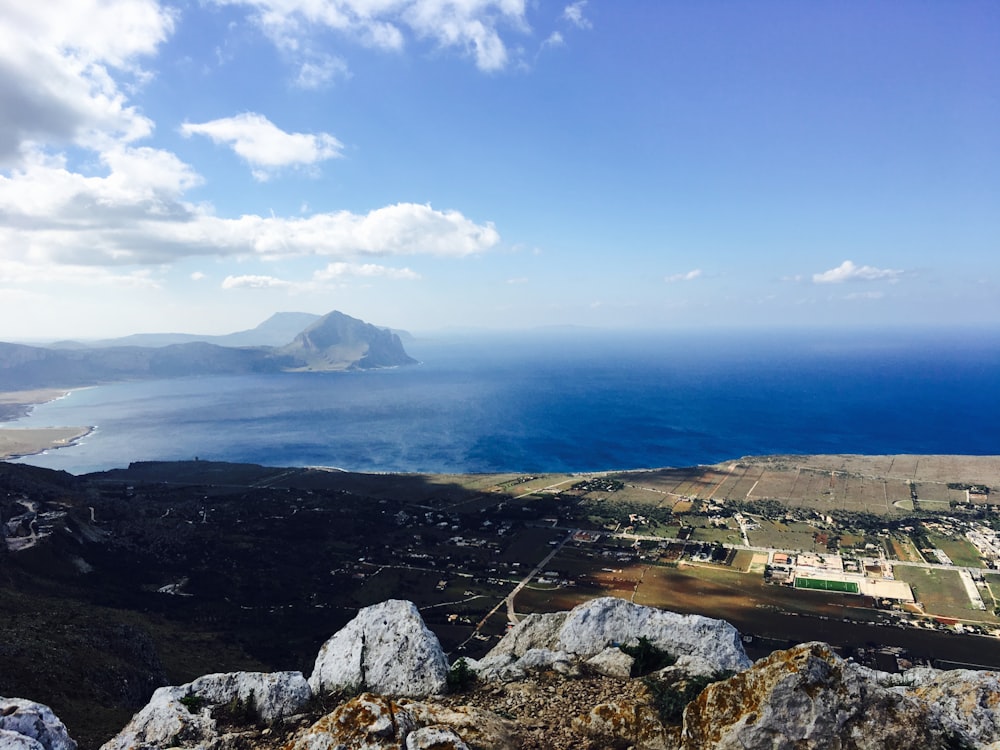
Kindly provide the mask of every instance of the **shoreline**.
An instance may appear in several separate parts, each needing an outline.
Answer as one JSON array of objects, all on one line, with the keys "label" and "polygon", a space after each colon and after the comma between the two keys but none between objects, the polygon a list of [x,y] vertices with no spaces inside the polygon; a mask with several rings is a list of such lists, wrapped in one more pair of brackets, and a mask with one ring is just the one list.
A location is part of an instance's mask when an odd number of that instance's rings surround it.
[{"label": "shoreline", "polygon": [[0,428],[0,460],[7,461],[45,453],[50,450],[73,446],[94,432],[97,427],[88,426],[82,427],[20,428]]},{"label": "shoreline", "polygon": [[[44,453],[48,451],[73,446],[96,430],[96,426],[58,426],[41,428],[0,427],[0,460],[6,461]],[[19,391],[0,392],[0,422],[14,422],[28,415],[35,406],[64,398],[79,389],[56,388],[44,388]]]}]

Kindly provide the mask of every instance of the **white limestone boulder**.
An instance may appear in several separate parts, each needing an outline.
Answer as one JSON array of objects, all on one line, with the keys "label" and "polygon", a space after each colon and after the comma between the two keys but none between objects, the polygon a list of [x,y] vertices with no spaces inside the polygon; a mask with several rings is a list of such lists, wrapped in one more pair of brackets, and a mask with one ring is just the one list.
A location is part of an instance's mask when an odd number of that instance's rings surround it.
[{"label": "white limestone boulder", "polygon": [[470,750],[469,746],[463,741],[461,737],[450,728],[442,726],[432,726],[418,728],[406,736],[405,750]]},{"label": "white limestone boulder", "polygon": [[0,697],[0,748],[32,748],[36,746],[48,750],[76,750],[77,744],[69,736],[65,726],[48,706],[24,699]]},{"label": "white limestone boulder", "polygon": [[635,659],[616,647],[609,647],[585,661],[586,665],[596,673],[609,677],[621,679],[629,679]]},{"label": "white limestone boulder", "polygon": [[36,740],[16,732],[0,729],[0,749],[5,750],[44,750],[44,746]]},{"label": "white limestone boulder", "polygon": [[739,633],[732,625],[722,620],[696,615],[683,615],[637,604],[613,597],[603,597],[585,603],[572,609],[559,631],[555,649],[589,657],[601,652],[610,645],[635,643],[644,636],[654,645],[676,656],[684,655],[701,657],[720,670],[740,671],[749,667],[751,663],[743,648]]},{"label": "white limestone boulder", "polygon": [[[512,628],[488,654],[470,665],[483,680],[502,680],[519,679],[526,671],[521,662],[530,652],[541,650],[566,654],[585,661],[622,644],[634,644],[644,637],[657,647],[679,658],[689,658],[699,672],[739,671],[748,668],[751,663],[744,650],[738,631],[726,621],[695,615],[683,615],[640,605],[612,597],[602,597],[582,604],[567,613],[529,615]],[[611,659],[606,652],[603,660]]]},{"label": "white limestone boulder", "polygon": [[445,692],[447,686],[448,662],[437,638],[425,625],[416,607],[411,601],[390,600],[361,609],[355,617],[320,648],[309,683],[315,694],[341,689],[366,690],[392,696],[422,697]]},{"label": "white limestone boulder", "polygon": [[514,657],[510,661],[522,657],[531,649],[544,648],[553,649],[562,628],[570,613],[565,611],[555,613],[531,614],[524,618],[508,631],[496,646],[492,648],[485,658],[494,658],[504,656]]},{"label": "white limestone boulder", "polygon": [[217,727],[213,712],[220,706],[227,706],[234,702],[249,703],[256,718],[265,724],[296,713],[310,700],[312,693],[306,680],[300,672],[259,673],[253,672],[237,672],[205,675],[186,685],[164,687],[156,690],[147,705],[136,714],[121,732],[102,746],[102,750],[130,750],[134,748],[164,748],[176,746],[193,747],[206,743],[216,737]]},{"label": "white limestone boulder", "polygon": [[233,701],[250,702],[257,718],[264,723],[270,723],[280,718],[295,714],[312,698],[312,692],[305,677],[298,670],[272,673],[248,672],[221,673],[202,676],[190,683],[174,690],[192,693],[211,705],[223,705]]}]

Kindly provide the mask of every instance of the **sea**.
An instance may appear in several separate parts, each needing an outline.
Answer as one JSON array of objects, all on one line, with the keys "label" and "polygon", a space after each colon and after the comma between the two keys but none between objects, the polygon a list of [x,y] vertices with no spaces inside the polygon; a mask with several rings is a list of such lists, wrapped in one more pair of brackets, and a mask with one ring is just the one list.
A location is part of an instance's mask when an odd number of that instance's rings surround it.
[{"label": "sea", "polygon": [[1000,455],[1000,332],[995,329],[640,332],[551,329],[522,333],[452,333],[420,336],[404,343],[418,365],[364,372],[292,373],[192,377],[116,383],[74,390],[67,397],[35,407],[31,414],[4,427],[95,426],[94,432],[75,445],[18,460],[79,474],[126,466],[133,461],[204,459],[281,466],[324,466],[364,472],[467,473],[532,472],[582,472],[710,464],[749,455],[835,453]]}]

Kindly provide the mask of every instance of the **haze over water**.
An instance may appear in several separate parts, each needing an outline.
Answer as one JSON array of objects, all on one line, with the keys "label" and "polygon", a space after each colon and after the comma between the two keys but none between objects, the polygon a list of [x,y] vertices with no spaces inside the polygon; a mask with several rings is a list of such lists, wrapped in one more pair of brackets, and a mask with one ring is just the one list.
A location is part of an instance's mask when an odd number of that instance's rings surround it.
[{"label": "haze over water", "polygon": [[98,425],[98,429],[77,446],[23,459],[27,463],[80,473],[124,466],[135,460],[209,459],[292,466],[326,465],[350,470],[435,473],[590,471],[713,463],[742,456],[781,453],[922,453],[999,454],[996,426],[1000,411],[1000,339],[995,331],[764,333],[618,333],[560,330],[519,335],[452,336],[412,341],[405,345],[420,366],[361,373],[301,373],[195,378],[113,384],[74,392],[70,397],[37,407],[31,416],[9,426]]}]

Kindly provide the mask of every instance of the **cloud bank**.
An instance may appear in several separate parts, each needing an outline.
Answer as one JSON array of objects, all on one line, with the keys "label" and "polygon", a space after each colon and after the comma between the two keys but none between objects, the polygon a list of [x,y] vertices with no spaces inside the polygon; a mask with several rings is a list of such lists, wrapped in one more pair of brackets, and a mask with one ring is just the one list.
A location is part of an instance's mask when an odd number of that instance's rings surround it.
[{"label": "cloud bank", "polygon": [[814,283],[821,284],[840,283],[856,281],[871,281],[882,280],[897,281],[904,271],[892,269],[881,269],[871,266],[858,266],[849,260],[845,260],[840,266],[823,272],[814,274],[812,278]]},{"label": "cloud bank", "polygon": [[343,0],[213,0],[217,5],[247,8],[252,12],[253,21],[276,46],[290,56],[306,58],[318,54],[323,44],[322,33],[334,32],[364,46],[390,52],[399,52],[405,48],[409,38],[430,41],[440,49],[455,50],[472,59],[479,70],[491,72],[503,69],[510,61],[510,51],[501,36],[501,30],[510,28],[525,34],[529,29],[525,15],[525,0]]},{"label": "cloud bank", "polygon": [[[413,270],[358,262],[367,257],[410,256],[462,257],[487,251],[501,240],[492,222],[475,222],[456,210],[439,210],[428,204],[401,202],[360,212],[338,211],[291,217],[257,215],[219,216],[211,204],[191,200],[189,195],[206,182],[198,170],[171,151],[137,143],[153,134],[156,125],[130,101],[153,75],[144,69],[174,32],[181,15],[153,0],[49,0],[44,3],[2,3],[0,11],[0,284],[95,284],[146,288],[162,284],[166,267],[195,256],[269,261],[314,256],[329,260],[310,284],[337,278],[420,278]],[[349,74],[342,58],[306,48],[308,26],[340,30],[383,50],[401,47],[405,33],[437,40],[443,47],[466,47],[483,70],[503,66],[505,51],[497,33],[500,26],[524,28],[524,3],[508,0],[448,3],[389,0],[382,2],[289,0],[221,1],[217,3],[248,8],[271,39],[299,51],[302,62],[295,85],[309,90]],[[260,112],[246,112],[227,117],[178,125],[184,137],[202,136],[233,150],[260,181],[273,179],[285,170],[316,169],[322,162],[343,157],[343,144],[331,133],[286,132]],[[227,288],[282,286],[290,283],[268,275],[231,275],[224,284]]]}]

